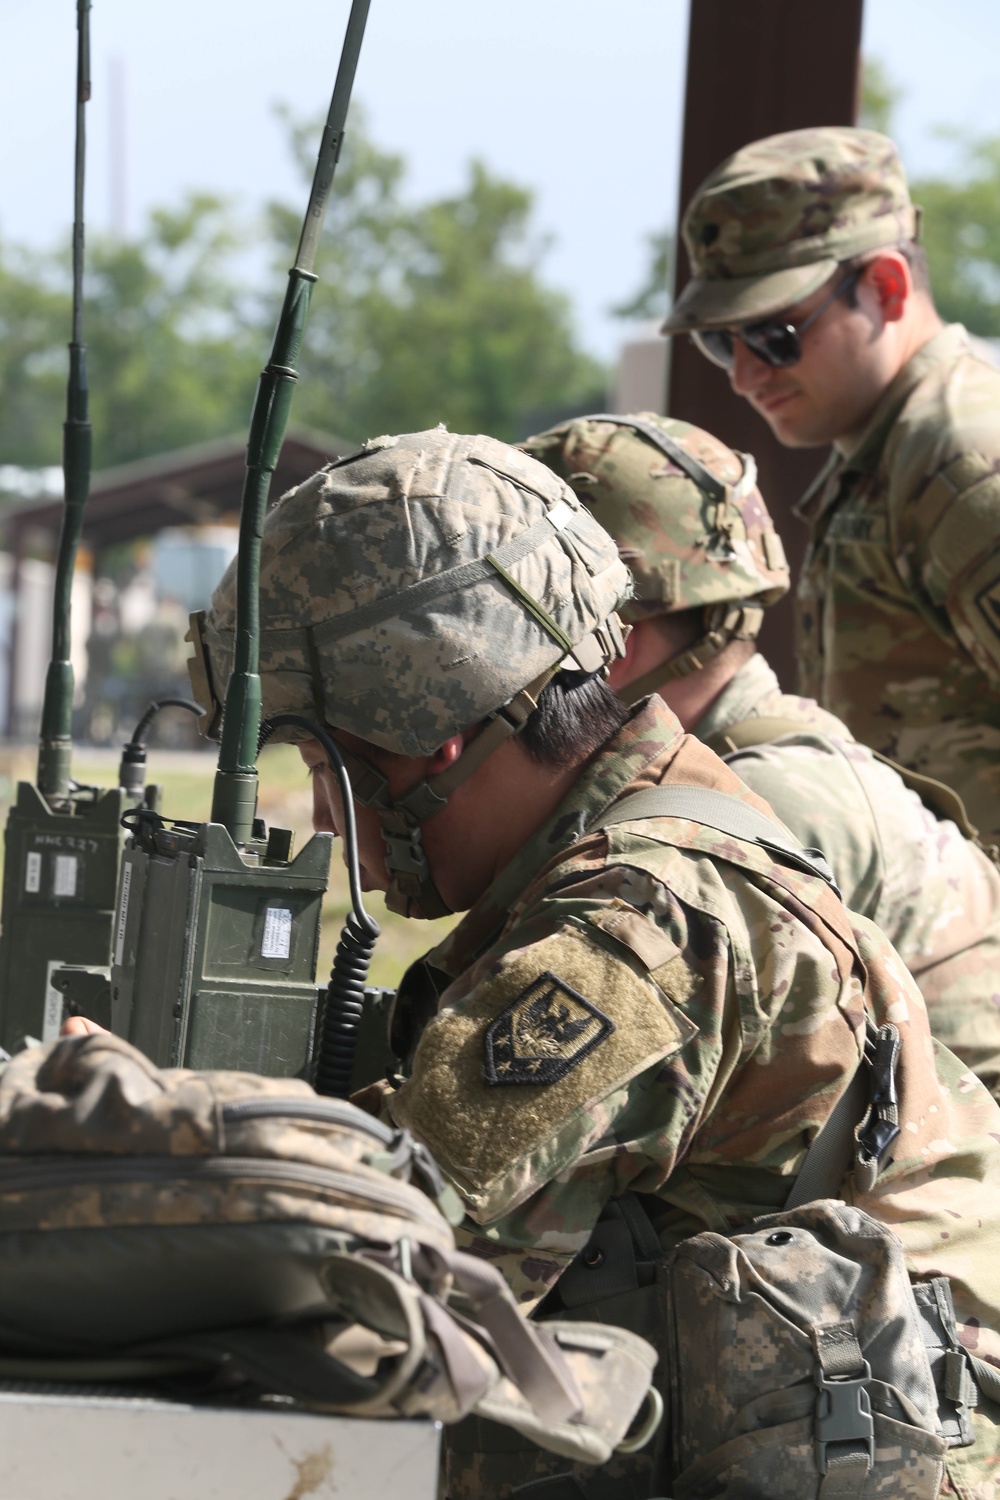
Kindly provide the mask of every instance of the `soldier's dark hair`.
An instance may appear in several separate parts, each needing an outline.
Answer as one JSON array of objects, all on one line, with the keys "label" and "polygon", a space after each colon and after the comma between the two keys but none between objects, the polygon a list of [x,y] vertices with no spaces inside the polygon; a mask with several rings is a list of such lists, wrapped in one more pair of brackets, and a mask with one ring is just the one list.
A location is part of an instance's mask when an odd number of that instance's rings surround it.
[{"label": "soldier's dark hair", "polygon": [[542,765],[558,769],[568,768],[588,758],[598,750],[623,727],[629,716],[629,711],[598,672],[564,671],[559,672],[545,687],[517,739],[533,760]]}]

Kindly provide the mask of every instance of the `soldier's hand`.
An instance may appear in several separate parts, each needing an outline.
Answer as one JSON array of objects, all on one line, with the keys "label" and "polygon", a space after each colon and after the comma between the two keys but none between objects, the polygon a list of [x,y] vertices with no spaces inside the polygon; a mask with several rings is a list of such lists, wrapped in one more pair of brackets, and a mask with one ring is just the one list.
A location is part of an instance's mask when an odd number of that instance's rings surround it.
[{"label": "soldier's hand", "polygon": [[83,1016],[72,1016],[65,1020],[60,1030],[60,1036],[74,1036],[101,1033],[106,1033],[108,1029]]}]

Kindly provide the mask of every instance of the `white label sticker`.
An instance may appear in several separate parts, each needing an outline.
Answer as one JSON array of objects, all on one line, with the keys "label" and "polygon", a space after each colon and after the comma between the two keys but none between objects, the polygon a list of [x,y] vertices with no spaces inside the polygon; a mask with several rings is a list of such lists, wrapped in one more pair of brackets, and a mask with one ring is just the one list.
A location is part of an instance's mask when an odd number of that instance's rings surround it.
[{"label": "white label sticker", "polygon": [[26,865],[24,889],[28,893],[38,893],[41,887],[42,855],[37,852],[28,852],[26,859]]},{"label": "white label sticker", "polygon": [[261,951],[261,957],[267,959],[285,959],[289,958],[292,927],[292,910],[281,908],[267,908],[265,912],[265,920]]},{"label": "white label sticker", "polygon": [[122,867],[120,900],[116,928],[114,963],[118,968],[122,965],[130,892],[133,865],[125,862]]},{"label": "white label sticker", "polygon": [[54,970],[61,968],[67,960],[51,959],[47,966],[46,989],[42,1026],[42,1042],[48,1042],[58,1038],[63,1021],[64,999],[63,993],[52,986],[52,977]]},{"label": "white label sticker", "polygon": [[57,897],[75,897],[77,893],[78,858],[73,855],[57,854],[55,858],[55,868],[53,894]]}]

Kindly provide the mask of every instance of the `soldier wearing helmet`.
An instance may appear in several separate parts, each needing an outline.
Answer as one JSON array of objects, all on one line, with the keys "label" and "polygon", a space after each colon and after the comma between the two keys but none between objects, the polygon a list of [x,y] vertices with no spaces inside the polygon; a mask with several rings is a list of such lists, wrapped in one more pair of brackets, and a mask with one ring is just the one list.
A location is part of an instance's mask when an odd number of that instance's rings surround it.
[{"label": "soldier wearing helmet", "polygon": [[670,334],[688,332],[787,446],[834,446],[832,456],[798,507],[812,534],[797,599],[800,688],[843,719],[860,740],[912,770],[945,782],[961,795],[972,821],[992,840],[1000,830],[1000,373],[973,353],[963,327],[943,325],[933,305],[915,208],[893,142],[872,131],[829,127],[791,132],[751,143],[722,163],[698,189],[684,216],[683,232],[694,272],[663,328]]},{"label": "soldier wearing helmet", "polygon": [[[883,936],[862,918],[849,920],[817,855],[801,849],[754,794],[655,697],[626,710],[602,679],[624,647],[615,608],[629,599],[629,578],[615,546],[571,487],[534,459],[493,440],[438,430],[376,440],[286,495],[269,513],[262,542],[261,673],[265,713],[291,709],[323,723],[351,758],[367,879],[413,916],[449,907],[466,912],[457,928],[403,976],[394,1027],[404,1080],[386,1099],[390,1116],[425,1142],[466,1204],[465,1241],[500,1267],[526,1308],[559,1302],[564,1272],[567,1308],[608,1295],[608,1285],[587,1280],[606,1254],[586,1247],[609,1217],[620,1225],[621,1267],[645,1265],[700,1229],[732,1229],[784,1204],[811,1142],[857,1075],[871,1104],[833,1167],[838,1186],[846,1169],[858,1209],[893,1224],[912,1263],[950,1277],[960,1326],[974,1322],[978,1350],[1000,1362],[1000,1287],[982,1230],[1000,1199],[1000,1111],[985,1089],[942,1049],[936,1071],[923,1002]],[[568,1462],[525,1445],[508,1450],[476,1426],[454,1436],[449,1459],[448,1496],[504,1496],[531,1474],[575,1485]],[[665,1432],[655,1445],[578,1480],[586,1495],[662,1495],[669,1466]],[[224,685],[232,648],[235,570],[218,587],[202,636],[216,696]],[[894,1103],[883,1102],[863,1052],[870,1022],[900,1055]],[[339,829],[344,813],[315,741],[305,742],[319,826]],[[978,1475],[983,1446],[948,1450],[949,1473]],[[921,1464],[933,1496],[947,1456],[935,1437]],[[862,1476],[904,1450],[847,1454]],[[636,1329],[662,1341],[661,1386],[669,1380],[665,1341],[632,1306]]]},{"label": "soldier wearing helmet", "polygon": [[951,819],[961,815],[944,787],[920,786],[928,806],[895,770],[854,739],[846,725],[811,700],[781,693],[776,676],[753,643],[765,607],[786,592],[788,581],[780,541],[753,478],[753,462],[689,423],[647,414],[577,418],[529,440],[523,447],[567,480],[616,542],[635,579],[635,595],[622,612],[632,625],[624,659],[612,664],[611,682],[626,703],[657,690],[686,728],[722,755],[806,846],[824,849],[848,907],[872,919],[889,937],[921,987],[935,1034],[997,1093],[1000,1085],[1000,870]]}]

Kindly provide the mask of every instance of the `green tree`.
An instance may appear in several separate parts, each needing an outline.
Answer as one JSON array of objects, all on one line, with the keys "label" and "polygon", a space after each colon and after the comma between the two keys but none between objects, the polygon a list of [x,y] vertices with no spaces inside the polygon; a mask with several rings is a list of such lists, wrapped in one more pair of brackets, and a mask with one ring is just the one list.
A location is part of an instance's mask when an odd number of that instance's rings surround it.
[{"label": "green tree", "polygon": [[0,462],[36,467],[60,462],[60,410],[63,403],[67,373],[66,343],[69,337],[69,301],[54,279],[48,258],[30,254],[13,246],[0,245]]},{"label": "green tree", "polygon": [[[128,243],[94,236],[87,252],[84,334],[87,345],[95,467],[103,467],[240,429],[245,426],[260,360],[261,337],[232,264],[241,239],[230,210],[218,198],[192,194],[177,210],[154,210],[140,239]],[[43,255],[0,246],[0,462],[34,465],[59,463],[71,316],[68,249]]]},{"label": "green tree", "polygon": [[96,461],[103,467],[240,430],[247,424],[263,344],[253,307],[235,272],[234,260],[241,242],[240,228],[227,204],[213,196],[193,193],[178,209],[154,209],[143,237],[135,242],[97,240],[89,257],[86,326],[89,354]]},{"label": "green tree", "polygon": [[[386,430],[417,430],[443,421],[458,431],[485,431],[507,440],[523,435],[532,414],[581,410],[603,399],[605,370],[580,349],[574,337],[569,299],[542,283],[539,267],[547,245],[533,230],[531,192],[493,176],[481,162],[471,162],[466,187],[454,196],[412,206],[403,196],[405,168],[401,158],[375,147],[356,116],[349,130],[318,268],[320,272],[302,358],[303,386],[296,399],[296,418],[331,430],[365,435]],[[275,204],[270,211],[275,238],[287,256],[297,233],[301,210]],[[305,166],[316,129],[294,126],[293,141]]]},{"label": "green tree", "polygon": [[876,57],[866,57],[862,59],[861,96],[858,124],[865,128],[876,130],[885,134],[891,134],[895,108],[905,92],[890,75],[884,63]]},{"label": "green tree", "polygon": [[636,320],[662,319],[668,314],[671,305],[674,269],[675,237],[670,231],[648,236],[649,266],[644,283],[632,297],[611,309],[614,315],[623,319]]},{"label": "green tree", "polygon": [[[414,206],[403,196],[403,158],[380,150],[357,123],[351,129],[332,201],[293,418],[350,436],[447,423],[457,430],[484,430],[509,439],[524,434],[541,412],[547,419],[603,403],[604,371],[576,343],[568,299],[542,281],[539,268],[546,247],[532,226],[532,195],[473,162],[465,189],[453,196]],[[260,242],[275,249],[276,272],[268,289],[249,290],[240,275],[240,250],[250,234],[223,199],[194,193],[176,208],[155,210],[137,240],[126,242],[91,236],[87,257],[85,323],[97,468],[119,463],[246,428],[258,372],[266,357],[283,279],[300,227],[302,204],[271,206]],[[42,256],[0,246],[0,463],[51,464],[59,460],[70,321],[68,249]],[[311,172],[316,130],[292,126],[292,139],[306,172]]]},{"label": "green tree", "polygon": [[986,337],[1000,337],[1000,136],[976,141],[958,140],[960,152],[957,170],[948,176],[917,178],[911,182],[912,197],[923,209],[922,239],[927,252],[932,287],[938,311],[946,321],[963,322],[972,333]]}]

